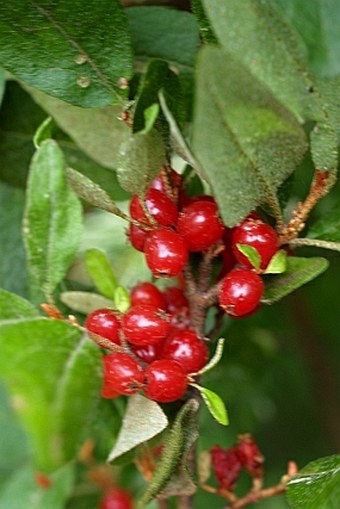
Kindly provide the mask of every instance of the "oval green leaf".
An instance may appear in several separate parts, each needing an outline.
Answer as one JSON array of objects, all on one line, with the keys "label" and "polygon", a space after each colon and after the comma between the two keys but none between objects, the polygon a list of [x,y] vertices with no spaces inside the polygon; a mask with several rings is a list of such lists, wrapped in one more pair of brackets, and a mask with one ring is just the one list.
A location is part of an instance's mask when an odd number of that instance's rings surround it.
[{"label": "oval green leaf", "polygon": [[99,291],[107,298],[113,301],[118,284],[117,280],[110,263],[105,253],[99,249],[93,248],[86,251],[85,256],[85,262],[87,271]]},{"label": "oval green leaf", "polygon": [[191,385],[197,389],[200,393],[208,409],[212,415],[216,420],[216,421],[225,426],[229,424],[229,420],[226,408],[223,401],[219,395],[209,389],[206,388],[192,382]]}]

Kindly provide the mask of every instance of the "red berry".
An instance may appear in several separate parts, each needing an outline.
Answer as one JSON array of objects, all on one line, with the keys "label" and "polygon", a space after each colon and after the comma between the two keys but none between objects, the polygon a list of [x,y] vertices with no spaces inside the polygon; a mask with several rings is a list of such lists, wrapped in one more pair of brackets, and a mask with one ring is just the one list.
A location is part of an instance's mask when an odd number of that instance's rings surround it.
[{"label": "red berry", "polygon": [[[175,188],[179,189],[182,187],[183,183],[183,177],[174,170],[172,168],[170,175],[170,183],[173,188]],[[162,193],[166,193],[166,188],[163,177],[159,174],[153,181],[150,186],[150,188],[155,189],[164,192]]]},{"label": "red berry", "polygon": [[118,334],[120,327],[120,321],[117,317],[114,312],[108,309],[98,309],[89,314],[85,322],[85,327],[89,333],[93,333],[103,337],[117,344],[120,344],[119,336]]},{"label": "red berry", "polygon": [[148,304],[160,309],[166,310],[166,303],[165,298],[162,292],[153,284],[149,282],[142,282],[135,286],[131,291],[131,305],[133,306],[141,304]]},{"label": "red berry", "polygon": [[165,342],[163,350],[162,357],[167,359],[171,359],[179,362],[186,373],[193,373],[198,371],[206,364],[208,357],[208,350],[206,344],[198,338],[195,332],[189,329],[185,329],[183,330],[173,330],[168,336]]},{"label": "red berry", "polygon": [[153,274],[159,277],[169,277],[176,276],[184,267],[188,259],[188,251],[186,243],[182,236],[175,232],[169,229],[162,228],[155,230],[149,234],[145,242],[145,255],[147,264]]},{"label": "red berry", "polygon": [[130,493],[120,488],[114,488],[107,492],[100,502],[100,509],[133,509],[133,502]]},{"label": "red berry", "polygon": [[104,387],[106,387],[106,391],[112,390],[119,394],[130,395],[135,393],[142,387],[144,380],[144,372],[137,362],[128,354],[119,352],[115,352],[103,357],[104,373]]},{"label": "red berry", "polygon": [[[145,203],[150,213],[160,225],[167,226],[175,224],[177,220],[178,214],[177,208],[175,204],[164,192],[151,188],[146,193]],[[137,195],[134,195],[130,203],[130,214],[133,219],[143,222],[149,223],[149,221],[143,210],[140,200]]]},{"label": "red berry", "polygon": [[101,390],[101,396],[106,399],[113,399],[121,395],[121,394],[117,392],[117,391],[108,384],[107,384],[104,379],[104,383]]},{"label": "red berry", "polygon": [[129,309],[124,315],[122,319],[122,330],[127,340],[132,344],[140,346],[155,344],[163,340],[166,336],[169,330],[170,325],[167,315],[155,307],[150,305],[137,305]]},{"label": "red berry", "polygon": [[129,229],[127,235],[133,247],[137,250],[141,252],[144,252],[144,246],[146,238],[149,232],[138,227],[133,224],[129,224]]},{"label": "red berry", "polygon": [[199,195],[194,195],[189,197],[187,201],[186,205],[189,205],[195,202],[200,201],[207,201],[212,203],[216,203],[214,198],[210,195],[206,195],[203,194]]},{"label": "red berry", "polygon": [[188,301],[182,289],[178,287],[174,286],[169,286],[164,289],[163,293],[167,306],[166,310],[170,313],[174,313],[183,308],[187,308],[189,305]]},{"label": "red berry", "polygon": [[222,237],[224,231],[224,227],[218,215],[218,209],[216,203],[204,200],[200,200],[192,203],[186,206],[180,214],[177,224],[177,230],[186,240],[190,251],[201,251],[208,248]]},{"label": "red berry", "polygon": [[223,310],[229,315],[237,317],[247,315],[256,309],[258,306],[264,290],[264,285],[260,276],[248,269],[236,268],[229,272],[229,273],[222,281],[218,297],[219,303]]},{"label": "red berry", "polygon": [[157,360],[149,365],[146,369],[145,373],[146,381],[146,385],[144,389],[145,395],[150,399],[159,402],[171,402],[177,400],[183,396],[187,388],[188,382],[186,374],[179,363],[175,361],[167,359],[160,360]]},{"label": "red berry", "polygon": [[279,248],[278,237],[274,229],[269,225],[263,222],[261,219],[248,218],[233,230],[232,249],[238,261],[247,267],[252,267],[252,265],[246,256],[239,251],[237,244],[243,244],[255,248],[259,253],[261,260],[260,268],[264,270],[273,256]]},{"label": "red berry", "polygon": [[219,485],[219,487],[230,491],[233,491],[236,481],[241,474],[242,466],[237,454],[236,447],[233,447],[226,450],[216,445],[211,449],[210,454],[211,452],[212,465],[214,473]]},{"label": "red berry", "polygon": [[155,361],[156,360],[160,359],[163,351],[163,341],[160,342],[156,344],[142,346],[132,345],[132,349],[136,356],[144,362],[148,364]]},{"label": "red berry", "polygon": [[263,474],[263,466],[264,460],[263,456],[258,447],[256,443],[250,435],[246,434],[247,435],[240,435],[238,438],[240,443],[235,447],[239,459],[242,465],[253,477],[257,478],[261,478]]}]

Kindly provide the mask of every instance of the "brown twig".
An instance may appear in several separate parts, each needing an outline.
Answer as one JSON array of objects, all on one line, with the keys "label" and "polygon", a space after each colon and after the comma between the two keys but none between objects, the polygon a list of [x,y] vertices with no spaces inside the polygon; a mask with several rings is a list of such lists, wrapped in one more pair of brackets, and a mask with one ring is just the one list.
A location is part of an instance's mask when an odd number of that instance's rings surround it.
[{"label": "brown twig", "polygon": [[279,236],[280,244],[285,244],[296,238],[299,233],[305,227],[305,223],[311,211],[319,200],[327,194],[329,185],[329,172],[325,171],[316,170],[308,195],[304,202],[299,202],[292,213],[292,217],[288,223],[279,232]]}]

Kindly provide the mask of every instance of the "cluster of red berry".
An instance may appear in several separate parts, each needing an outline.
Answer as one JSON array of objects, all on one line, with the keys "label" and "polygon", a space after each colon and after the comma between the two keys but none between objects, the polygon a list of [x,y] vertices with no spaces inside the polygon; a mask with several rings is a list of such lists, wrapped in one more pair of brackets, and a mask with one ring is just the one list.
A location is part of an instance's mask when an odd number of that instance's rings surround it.
[{"label": "cluster of red berry", "polygon": [[113,352],[103,357],[104,367],[104,386],[101,395],[111,398],[121,394],[130,395],[142,390],[151,399],[160,402],[169,402],[179,399],[187,389],[188,381],[188,374],[196,372],[204,366],[208,357],[208,350],[204,341],[200,340],[196,333],[187,327],[189,320],[189,312],[188,301],[179,287],[169,287],[162,293],[153,283],[145,282],[136,286],[131,293],[131,308],[123,315],[111,310],[105,309],[96,310],[87,317],[85,325],[90,334],[96,334],[107,339],[121,347],[127,342],[130,352],[129,354],[122,351]]},{"label": "cluster of red berry", "polygon": [[250,435],[248,434],[238,436],[238,443],[228,449],[224,449],[217,445],[212,448],[210,452],[214,474],[218,482],[219,488],[231,491],[235,489],[235,484],[243,469],[247,471],[255,479],[262,479],[263,475],[263,465],[264,459],[256,443]]},{"label": "cluster of red berry", "polygon": [[[128,235],[133,246],[144,254],[149,268],[156,277],[177,277],[181,281],[182,272],[189,260],[190,253],[213,253],[212,259],[219,257],[221,265],[215,288],[215,302],[229,315],[236,317],[246,316],[257,309],[265,287],[260,276],[278,249],[278,238],[274,230],[255,213],[250,214],[240,225],[232,229],[225,227],[219,215],[218,207],[213,197],[206,195],[188,197],[183,186],[183,178],[172,169],[170,173],[156,178],[148,189],[143,202],[136,194],[130,202],[130,214],[133,221],[130,225]],[[190,374],[196,373],[207,363],[208,353],[206,343],[194,332],[187,298],[182,289],[176,286],[169,287],[162,293],[154,284],[145,282],[138,285],[131,291],[131,308],[123,314],[107,309],[100,309],[89,315],[85,325],[90,334],[96,334],[116,344],[117,350],[104,356],[104,387],[102,393],[104,397],[114,397],[121,394],[130,395],[142,390],[151,399],[160,402],[168,402],[178,400],[186,392]],[[260,262],[255,268],[241,246],[255,251]]]}]

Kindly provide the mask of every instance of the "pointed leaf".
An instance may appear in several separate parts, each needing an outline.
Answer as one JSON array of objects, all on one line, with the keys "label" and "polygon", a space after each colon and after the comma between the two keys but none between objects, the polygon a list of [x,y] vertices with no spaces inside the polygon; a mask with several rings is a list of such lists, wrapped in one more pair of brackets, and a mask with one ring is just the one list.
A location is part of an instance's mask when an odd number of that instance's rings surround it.
[{"label": "pointed leaf", "polygon": [[82,313],[86,315],[92,312],[97,309],[104,308],[115,308],[115,303],[111,300],[107,299],[101,295],[89,292],[77,291],[69,291],[67,292],[62,292],[60,296],[61,301],[73,310]]},{"label": "pointed leaf", "polygon": [[[123,93],[120,87],[120,78],[130,79],[132,69],[131,50],[126,18],[118,0],[104,0],[98,3],[94,0],[87,0],[86,5],[80,0],[70,2],[63,0],[57,4],[49,2],[28,2],[24,0],[19,0],[14,3],[2,3],[0,7],[0,30],[3,42],[0,49],[0,61],[6,69],[33,87],[78,106],[87,107],[98,107],[109,105],[118,100]],[[30,34],[23,38],[22,33]]]},{"label": "pointed leaf", "polygon": [[115,274],[114,274],[110,263],[105,253],[99,249],[93,248],[86,251],[85,256],[86,269],[98,290],[106,297],[113,300],[118,283]]},{"label": "pointed leaf", "polygon": [[146,133],[137,133],[131,136],[128,141],[123,143],[120,148],[120,160],[117,169],[118,179],[122,188],[134,194],[141,195],[146,188],[156,176],[165,162],[165,147],[161,136],[154,128]]},{"label": "pointed leaf", "polygon": [[33,158],[28,181],[27,198],[24,220],[24,236],[30,269],[40,288],[47,297],[51,296],[55,288],[64,276],[77,251],[82,229],[82,213],[81,204],[73,192],[68,186],[65,178],[64,155],[54,140],[48,140],[42,143]]},{"label": "pointed leaf", "polygon": [[14,294],[0,288],[0,325],[7,323],[14,323],[25,320],[30,319],[39,318],[39,315],[35,307],[28,301],[15,294]]},{"label": "pointed leaf", "polygon": [[117,164],[118,150],[121,143],[128,138],[130,131],[124,122],[120,119],[121,107],[117,106],[108,106],[105,108],[83,108],[71,105],[61,100],[29,87],[24,87],[34,100],[40,106],[51,116],[62,130],[67,133],[82,150],[97,163],[113,170],[117,169]]},{"label": "pointed leaf", "polygon": [[275,253],[275,254],[270,261],[267,267],[264,272],[264,274],[279,274],[285,272],[287,267],[287,254],[284,250],[280,250]]},{"label": "pointed leaf", "polygon": [[340,498],[340,455],[335,455],[316,460],[310,463],[301,470],[298,475],[294,477],[288,482],[287,489],[287,497],[290,506],[294,509],[337,509]]},{"label": "pointed leaf", "polygon": [[53,119],[51,117],[47,117],[40,125],[36,131],[33,138],[33,142],[36,149],[39,149],[40,146],[43,141],[47,140],[52,138],[53,123]]},{"label": "pointed leaf", "polygon": [[218,364],[222,357],[224,348],[225,338],[219,338],[217,342],[217,344],[216,349],[214,354],[207,364],[198,372],[199,375],[203,374],[209,371],[215,367]]},{"label": "pointed leaf", "polygon": [[201,394],[203,399],[206,404],[208,409],[212,415],[216,420],[216,421],[225,426],[229,424],[229,420],[225,406],[223,400],[214,392],[206,388],[192,382],[191,385],[197,389]]},{"label": "pointed leaf", "polygon": [[318,257],[306,258],[289,256],[287,259],[287,266],[286,270],[283,274],[273,276],[266,283],[265,293],[261,301],[266,304],[272,304],[313,279],[319,275],[327,269],[329,262],[324,258]]},{"label": "pointed leaf", "polygon": [[255,269],[259,269],[261,264],[261,258],[259,253],[256,248],[246,244],[236,244],[237,249],[244,255]]},{"label": "pointed leaf", "polygon": [[129,308],[131,304],[130,294],[129,293],[126,289],[121,286],[118,286],[115,291],[114,298],[115,308],[122,313],[125,313]]},{"label": "pointed leaf", "polygon": [[92,413],[99,398],[101,379],[101,363],[99,349],[84,334],[83,337],[76,328],[60,320],[35,319],[17,324],[5,324],[0,327],[0,370],[2,378],[9,390],[12,403],[28,432],[37,465],[42,471],[49,471],[73,458],[87,434]]},{"label": "pointed leaf", "polygon": [[180,465],[183,458],[183,453],[186,455],[196,437],[196,432],[192,433],[192,429],[196,421],[196,416],[199,406],[198,402],[191,398],[182,408],[177,415],[175,420],[166,438],[160,459],[158,463],[152,479],[139,501],[138,506],[142,507],[146,505],[155,497],[166,489],[167,484],[171,479]]},{"label": "pointed leaf", "polygon": [[147,107],[144,111],[144,116],[145,126],[142,132],[147,133],[153,128],[159,114],[160,108],[158,103],[154,103]]},{"label": "pointed leaf", "polygon": [[123,454],[140,444],[149,440],[164,430],[168,424],[168,421],[160,406],[156,403],[138,394],[129,397],[127,408],[123,420],[122,426],[115,444],[108,457],[108,461],[112,461]]},{"label": "pointed leaf", "polygon": [[121,214],[119,209],[115,203],[110,197],[105,190],[104,190],[97,184],[81,173],[71,168],[67,168],[67,178],[68,182],[77,196],[93,206],[106,210],[114,214],[119,215]]},{"label": "pointed leaf", "polygon": [[210,185],[219,206],[220,211],[226,225],[231,227],[238,223],[252,210],[258,205],[275,200],[277,189],[294,170],[306,150],[306,141],[304,132],[294,118],[244,66],[216,47],[204,47],[199,56],[195,115],[193,129],[193,150],[203,169],[203,175]]}]

